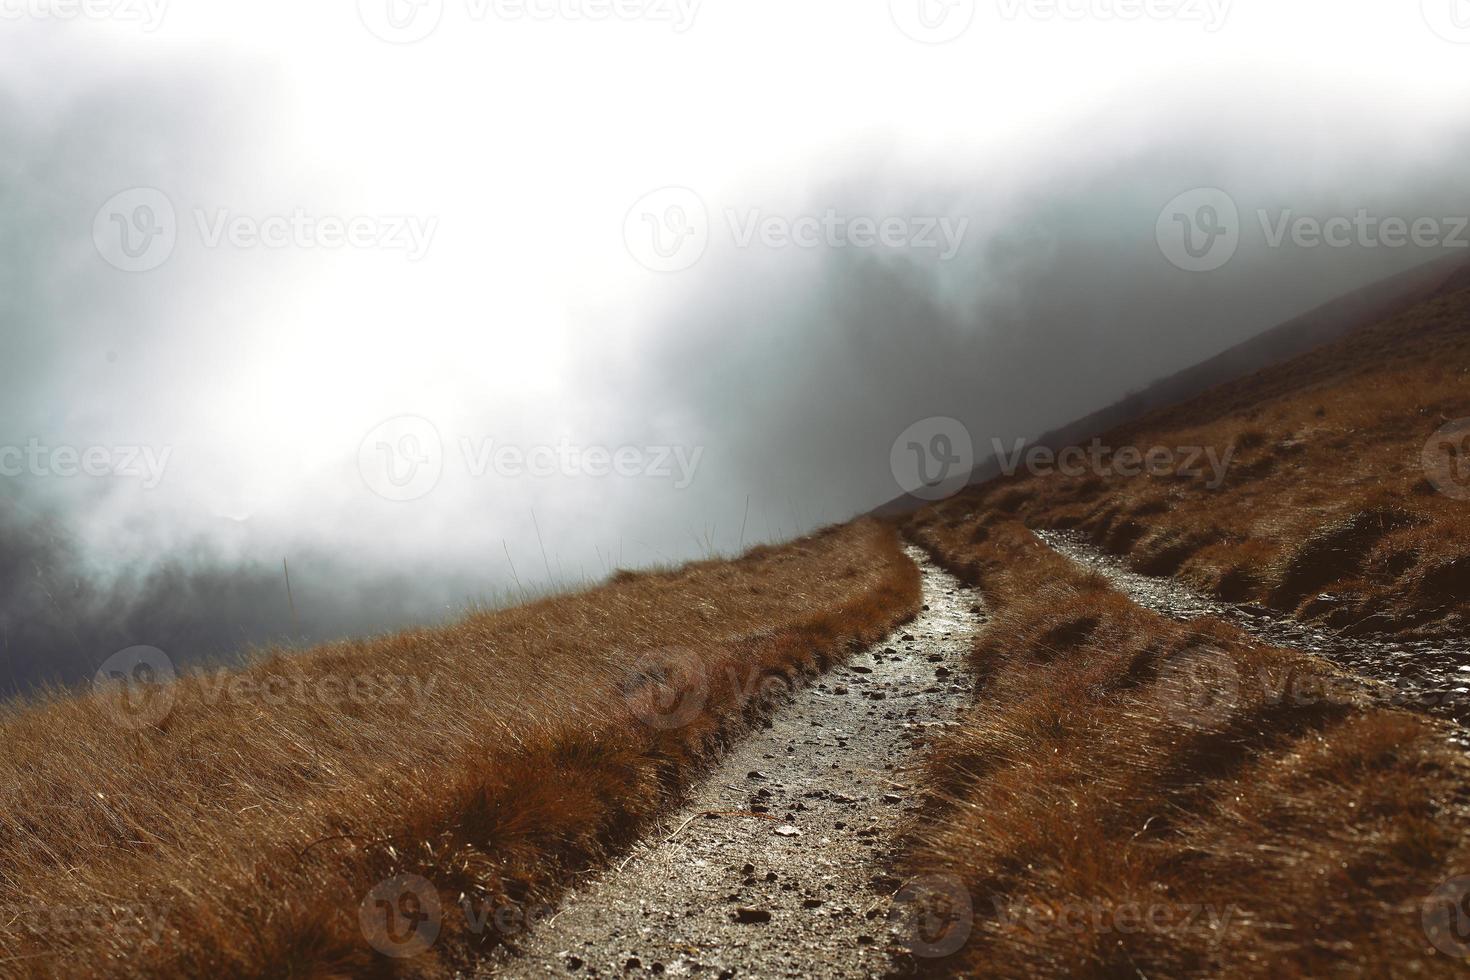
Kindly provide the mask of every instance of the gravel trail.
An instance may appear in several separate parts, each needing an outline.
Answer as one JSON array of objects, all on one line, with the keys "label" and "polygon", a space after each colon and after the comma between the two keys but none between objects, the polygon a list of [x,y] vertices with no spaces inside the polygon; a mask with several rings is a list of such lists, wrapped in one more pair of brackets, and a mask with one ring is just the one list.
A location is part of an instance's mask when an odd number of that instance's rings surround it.
[{"label": "gravel trail", "polygon": [[919,799],[905,770],[930,731],[949,724],[971,697],[966,652],[984,617],[977,596],[911,546],[907,553],[923,569],[923,610],[912,623],[795,694],[763,727],[740,743],[690,795],[685,805],[652,830],[619,866],[585,879],[566,895],[559,912],[487,963],[485,975],[511,977],[579,976],[880,977],[888,973],[892,953],[905,948],[906,918],[892,909],[895,893],[902,903],[906,884],[886,878],[882,858],[904,815]]},{"label": "gravel trail", "polygon": [[[1143,607],[1184,623],[1203,616],[1217,617],[1268,643],[1318,655],[1359,676],[1367,678],[1385,703],[1449,718],[1463,725],[1470,723],[1470,651],[1443,641],[1403,641],[1391,636],[1347,636],[1306,624],[1275,610],[1226,602],[1199,594],[1174,578],[1145,575],[1131,570],[1120,559],[1099,550],[1074,533],[1038,531],[1036,535],[1064,556],[1107,577],[1120,590]],[[1470,749],[1470,732],[1462,732],[1454,740]]]}]

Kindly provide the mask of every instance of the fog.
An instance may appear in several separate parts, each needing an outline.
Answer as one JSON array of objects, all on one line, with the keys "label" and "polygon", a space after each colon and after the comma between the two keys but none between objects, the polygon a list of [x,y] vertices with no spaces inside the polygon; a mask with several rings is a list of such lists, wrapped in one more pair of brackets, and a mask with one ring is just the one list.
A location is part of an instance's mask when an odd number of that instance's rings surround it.
[{"label": "fog", "polygon": [[[889,454],[904,429],[937,415],[962,421],[982,458],[994,440],[1038,435],[1355,287],[1470,245],[1452,219],[1468,213],[1463,162],[1470,147],[1466,47],[1426,4],[1275,2],[1177,3],[1178,16],[1119,20],[1110,6],[977,5],[967,29],[940,45],[904,3],[644,2],[599,20],[584,6],[429,3],[389,22],[373,0],[318,10],[278,3],[112,3],[109,16],[66,17],[40,1],[6,6],[0,49],[0,623],[0,691],[85,679],[116,649],[146,643],[184,663],[453,617],[468,607],[596,581],[616,568],[675,563],[785,538],[870,510],[902,492]],[[1235,251],[1199,259],[1170,245],[1171,201],[1203,226],[1228,199]],[[1388,248],[1383,220],[1435,219],[1443,235]],[[1344,244],[1318,243],[1293,220],[1356,219]]]}]

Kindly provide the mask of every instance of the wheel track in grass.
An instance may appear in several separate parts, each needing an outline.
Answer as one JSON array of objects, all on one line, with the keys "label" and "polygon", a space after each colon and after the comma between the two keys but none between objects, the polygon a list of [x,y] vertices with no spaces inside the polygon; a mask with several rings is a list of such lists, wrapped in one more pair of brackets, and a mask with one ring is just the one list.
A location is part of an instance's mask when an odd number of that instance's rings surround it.
[{"label": "wheel track in grass", "polygon": [[1054,550],[1081,566],[1104,575],[1113,586],[1144,608],[1183,623],[1209,615],[1224,621],[1263,642],[1323,657],[1346,671],[1368,680],[1368,688],[1385,705],[1421,711],[1456,721],[1462,726],[1453,737],[1456,743],[1470,750],[1470,732],[1463,727],[1470,722],[1470,649],[1440,641],[1405,641],[1392,636],[1346,635],[1307,624],[1274,610],[1252,605],[1232,603],[1199,594],[1175,578],[1145,575],[1128,568],[1124,561],[1097,548],[1074,532],[1036,531],[1037,536]]}]

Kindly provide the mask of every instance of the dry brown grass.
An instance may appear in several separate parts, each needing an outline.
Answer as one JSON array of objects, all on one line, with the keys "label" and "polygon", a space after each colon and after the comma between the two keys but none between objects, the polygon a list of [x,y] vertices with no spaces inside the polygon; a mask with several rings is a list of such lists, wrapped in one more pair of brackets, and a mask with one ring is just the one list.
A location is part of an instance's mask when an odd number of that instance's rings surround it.
[{"label": "dry brown grass", "polygon": [[1195,476],[1175,471],[1121,477],[1112,469],[1075,477],[1054,473],[1000,479],[966,493],[971,509],[1016,517],[1032,527],[1077,528],[1148,574],[1171,574],[1230,600],[1260,602],[1343,630],[1446,637],[1470,637],[1470,501],[1437,493],[1422,462],[1425,445],[1445,423],[1470,417],[1470,290],[1448,292],[1309,354],[1216,389],[1099,437],[1107,448],[1199,447],[1234,456],[1223,485],[1212,488],[1209,470]]},{"label": "dry brown grass", "polygon": [[958,575],[984,589],[997,614],[973,648],[978,700],[962,727],[935,745],[927,766],[928,805],[904,859],[907,873],[958,876],[976,907],[973,933],[961,951],[944,960],[915,962],[922,972],[1001,977],[1449,976],[1466,965],[1432,949],[1421,926],[1421,904],[1444,879],[1470,872],[1470,761],[1446,743],[1442,723],[1369,705],[1355,684],[1315,657],[1259,646],[1223,622],[1203,621],[1185,627],[1146,611],[1039,543],[1026,528],[958,498],[925,510],[911,525],[917,538]]},{"label": "dry brown grass", "polygon": [[[267,657],[231,676],[279,686],[218,688],[212,675],[186,675],[172,688],[173,708],[158,724],[134,731],[114,724],[107,700],[84,691],[12,708],[0,718],[0,736],[10,749],[0,768],[0,871],[7,914],[0,918],[0,974],[87,975],[334,977],[442,974],[502,935],[493,927],[476,936],[461,916],[447,914],[434,954],[411,960],[385,958],[363,941],[358,906],[376,881],[414,873],[433,881],[445,907],[521,908],[552,895],[571,873],[600,862],[671,801],[725,742],[758,716],[772,689],[823,668],[882,635],[917,609],[920,578],[890,529],[869,520],[778,548],[758,548],[739,560],[704,562],[676,572],[629,575],[593,591],[470,618],[457,625]],[[707,699],[686,725],[646,724],[649,707],[693,692]],[[384,675],[402,676],[428,690],[389,701]]]}]

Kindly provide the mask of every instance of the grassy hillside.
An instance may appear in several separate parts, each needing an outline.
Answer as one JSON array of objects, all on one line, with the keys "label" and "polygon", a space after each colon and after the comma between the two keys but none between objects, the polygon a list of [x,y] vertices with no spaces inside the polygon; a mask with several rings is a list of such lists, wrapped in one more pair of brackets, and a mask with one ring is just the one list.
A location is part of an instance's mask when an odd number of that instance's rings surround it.
[{"label": "grassy hillside", "polygon": [[971,893],[975,916],[966,945],[947,959],[914,964],[933,974],[1014,977],[1452,976],[1463,967],[1426,943],[1421,904],[1444,881],[1470,867],[1470,761],[1444,737],[1444,723],[1374,706],[1328,663],[1290,650],[1263,647],[1221,622],[1180,625],[1144,610],[1047,548],[1019,524],[952,502],[917,519],[915,533],[945,563],[984,590],[997,615],[973,649],[978,701],[960,728],[933,747],[925,772],[928,802],[903,861],[908,874],[957,877]]},{"label": "grassy hillside", "polygon": [[[1263,644],[1222,621],[1173,622],[1145,609],[1042,544],[1030,529],[1077,529],[1142,573],[1178,576],[1196,587],[1349,632],[1464,639],[1470,627],[1470,459],[1451,426],[1470,412],[1470,285],[1459,280],[1431,298],[1294,360],[1223,385],[1100,436],[1102,466],[1043,467],[980,485],[914,515],[908,530],[946,566],[982,589],[997,615],[973,649],[978,698],[964,725],[934,748],[926,768],[927,804],[903,858],[909,874],[956,875],[969,889],[976,913],[969,942],[949,959],[914,964],[934,974],[1005,976],[1450,976],[1465,966],[1429,943],[1423,904],[1443,883],[1470,871],[1470,760],[1449,742],[1447,723],[1379,705],[1325,660]],[[1180,465],[1191,447],[1230,461],[1222,474]],[[1173,450],[1172,465],[1122,464],[1124,448],[1145,459],[1154,446]]]},{"label": "grassy hillside", "polygon": [[[918,607],[918,575],[890,528],[865,521],[777,548],[757,548],[737,561],[700,563],[672,573],[624,574],[603,588],[468,619],[454,626],[268,656],[238,673],[193,673],[166,687],[66,694],[11,708],[0,719],[0,736],[10,748],[0,769],[0,877],[7,885],[0,925],[0,971],[6,975],[291,976],[390,976],[446,973],[477,946],[503,940],[501,924],[554,893],[561,882],[630,840],[774,694],[884,634]],[[421,875],[445,909],[466,906],[480,915],[445,915],[443,933],[431,953],[411,960],[384,955],[360,915],[378,882],[401,875]]]},{"label": "grassy hillside", "polygon": [[[974,507],[983,504],[1034,527],[1082,530],[1107,550],[1126,555],[1134,569],[1151,574],[1172,574],[1223,598],[1258,602],[1348,631],[1448,637],[1470,636],[1470,446],[1446,428],[1470,416],[1470,288],[1451,289],[1384,321],[1281,365],[1233,382],[1099,436],[1107,454],[1099,471],[1021,473],[985,485],[966,496]],[[1151,472],[1135,463],[1119,473],[1121,452],[1144,456],[1157,446],[1172,452],[1171,462]],[[1219,484],[1203,459],[1228,461]]]}]

